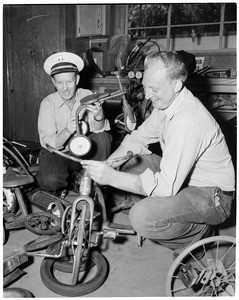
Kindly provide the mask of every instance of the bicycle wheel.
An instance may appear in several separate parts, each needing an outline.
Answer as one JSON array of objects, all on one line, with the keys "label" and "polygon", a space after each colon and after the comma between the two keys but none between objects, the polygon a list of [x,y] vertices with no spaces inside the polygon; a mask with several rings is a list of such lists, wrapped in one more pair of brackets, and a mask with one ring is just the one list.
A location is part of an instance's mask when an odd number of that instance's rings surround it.
[{"label": "bicycle wheel", "polygon": [[68,205],[65,209],[63,215],[62,214],[61,225],[61,231],[64,235],[68,235],[68,233],[70,226],[71,211],[72,205]]},{"label": "bicycle wheel", "polygon": [[3,298],[34,298],[33,294],[29,291],[25,289],[21,288],[4,288],[3,291]]},{"label": "bicycle wheel", "polygon": [[[236,242],[235,238],[227,236],[215,236],[200,240],[183,251],[175,260],[168,273],[166,284],[166,292],[167,296],[178,296],[183,297],[188,296],[192,297],[193,296],[199,297],[200,296],[235,296],[235,278],[236,270],[235,272],[236,265],[235,261],[236,253]],[[199,253],[201,258],[197,258]]]},{"label": "bicycle wheel", "polygon": [[46,234],[53,234],[59,231],[61,227],[61,223],[60,219],[52,214],[45,212],[39,212],[37,213],[33,213],[28,215],[25,219],[25,228],[34,233],[39,235]]},{"label": "bicycle wheel", "polygon": [[[77,282],[80,268],[81,260],[82,260],[83,248],[85,245],[84,240],[85,236],[86,218],[86,205],[82,205],[82,209],[80,215],[80,221],[78,225],[77,231],[77,238],[76,249],[74,249],[73,257],[74,256],[72,275],[72,283],[74,286]],[[84,246],[83,244],[84,242]]]},{"label": "bicycle wheel", "polygon": [[67,273],[62,273],[54,269],[55,259],[48,258],[44,258],[41,264],[40,273],[42,281],[47,288],[55,293],[63,296],[72,297],[81,296],[89,294],[98,289],[102,285],[106,278],[108,273],[108,266],[106,260],[102,254],[97,251],[92,251],[89,256],[89,260],[93,260],[95,267],[86,268],[86,271],[82,272],[81,277],[75,285],[71,285],[71,273],[69,278]]},{"label": "bicycle wheel", "polygon": [[[60,259],[57,259],[54,264],[54,269],[63,272],[68,273],[72,273],[73,269],[73,256],[67,256]],[[95,265],[93,261],[92,260],[88,262],[87,259],[87,257],[84,257],[84,259],[81,263],[79,272],[80,271],[81,272],[86,270],[86,268],[91,268]]]},{"label": "bicycle wheel", "polygon": [[54,235],[42,235],[40,236],[36,239],[32,241],[31,241],[23,246],[24,251],[29,252],[39,250],[48,247],[48,246],[61,240],[64,236],[62,233],[59,232]]}]

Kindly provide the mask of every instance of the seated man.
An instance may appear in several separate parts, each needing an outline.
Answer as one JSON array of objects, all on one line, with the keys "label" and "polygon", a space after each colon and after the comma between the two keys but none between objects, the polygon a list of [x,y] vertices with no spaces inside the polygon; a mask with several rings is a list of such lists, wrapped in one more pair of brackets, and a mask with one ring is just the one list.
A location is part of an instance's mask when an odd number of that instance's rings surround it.
[{"label": "seated man", "polygon": [[[85,160],[82,165],[89,173],[93,180],[101,184],[109,185],[115,188],[130,192],[131,197],[137,200],[129,212],[129,217],[132,225],[136,232],[143,237],[151,239],[175,251],[175,255],[179,254],[184,248],[197,241],[212,234],[213,225],[221,224],[230,216],[235,187],[235,175],[231,157],[223,134],[217,122],[199,100],[184,86],[187,76],[187,70],[179,54],[171,52],[152,52],[145,58],[144,74],[142,83],[144,87],[146,99],[151,99],[154,108],[151,114],[138,129],[126,136],[119,147],[108,159],[112,159],[126,154],[129,149],[137,156],[133,158],[119,171],[114,169],[103,162]],[[148,145],[159,141],[162,151],[162,158],[148,150]],[[117,162],[113,167],[117,168]]]},{"label": "seated man", "polygon": [[[79,72],[84,68],[84,62],[80,57],[72,53],[64,52],[54,54],[47,58],[44,64],[44,70],[49,74],[56,89],[56,92],[52,93],[41,101],[38,119],[38,128],[41,146],[43,147],[40,154],[39,161],[38,185],[43,189],[55,193],[68,185],[67,181],[72,172],[83,168],[79,163],[66,159],[45,149],[47,144],[57,149],[65,149],[69,140],[76,132],[76,125],[75,114],[77,109],[81,103],[81,99],[93,93],[88,89],[77,88],[80,78]],[[105,118],[101,103],[97,103],[86,106],[87,112],[84,117],[84,121],[88,122],[89,128],[89,138],[92,144],[92,148],[86,157],[91,159],[100,160],[105,160],[111,154],[111,143],[112,139],[111,135],[106,131],[110,129],[109,121]]]}]

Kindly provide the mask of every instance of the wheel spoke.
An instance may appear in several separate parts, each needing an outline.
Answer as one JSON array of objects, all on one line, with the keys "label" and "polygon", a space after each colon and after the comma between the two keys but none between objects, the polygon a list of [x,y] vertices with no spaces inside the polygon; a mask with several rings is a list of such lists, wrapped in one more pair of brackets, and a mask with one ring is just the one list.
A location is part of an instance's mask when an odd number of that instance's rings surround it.
[{"label": "wheel spoke", "polygon": [[221,259],[222,261],[224,259],[231,250],[235,245],[235,243],[232,244],[232,245],[228,250],[223,256]]},{"label": "wheel spoke", "polygon": [[172,293],[175,293],[180,292],[184,290],[188,289],[185,285],[181,285],[183,286],[180,286],[172,290]]}]

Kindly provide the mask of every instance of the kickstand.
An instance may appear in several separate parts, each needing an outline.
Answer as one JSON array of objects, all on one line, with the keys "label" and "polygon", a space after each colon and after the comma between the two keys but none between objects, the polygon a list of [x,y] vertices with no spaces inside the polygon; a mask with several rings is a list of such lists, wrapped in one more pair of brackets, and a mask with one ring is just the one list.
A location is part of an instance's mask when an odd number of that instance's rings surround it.
[{"label": "kickstand", "polygon": [[138,247],[142,247],[143,241],[146,239],[144,238],[137,233],[136,238]]}]

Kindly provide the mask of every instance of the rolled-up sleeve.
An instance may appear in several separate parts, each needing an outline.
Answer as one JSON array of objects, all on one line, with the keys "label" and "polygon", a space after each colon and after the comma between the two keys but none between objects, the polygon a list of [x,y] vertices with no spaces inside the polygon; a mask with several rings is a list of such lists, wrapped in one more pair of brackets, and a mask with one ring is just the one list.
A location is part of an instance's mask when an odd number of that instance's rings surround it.
[{"label": "rolled-up sleeve", "polygon": [[146,169],[143,173],[139,175],[140,177],[141,182],[143,189],[148,196],[152,196],[153,193],[158,184],[158,180],[157,179],[154,175],[153,171],[149,169]]},{"label": "rolled-up sleeve", "polygon": [[44,99],[41,103],[39,111],[38,120],[38,128],[40,143],[42,147],[46,148],[46,144],[48,144],[53,147],[55,148],[56,146],[56,137],[57,129],[55,121],[55,115],[53,106],[51,102],[46,99]]}]

